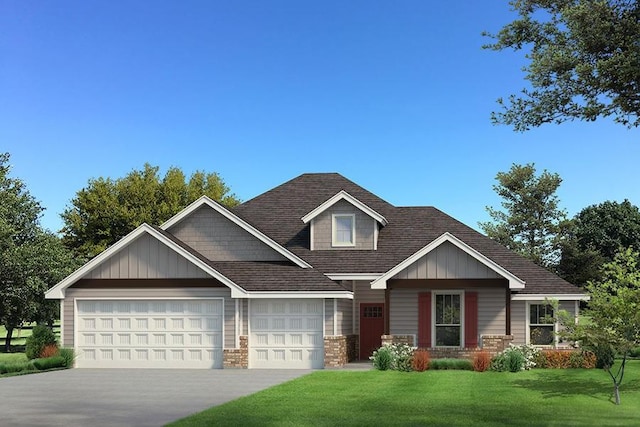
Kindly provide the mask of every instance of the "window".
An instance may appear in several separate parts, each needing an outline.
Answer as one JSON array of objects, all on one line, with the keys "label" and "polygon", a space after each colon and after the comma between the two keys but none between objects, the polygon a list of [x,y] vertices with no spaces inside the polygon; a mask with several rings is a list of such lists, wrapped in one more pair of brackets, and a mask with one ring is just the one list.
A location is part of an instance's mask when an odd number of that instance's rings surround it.
[{"label": "window", "polygon": [[554,328],[553,309],[550,305],[544,304],[529,304],[529,341],[531,345],[550,345],[554,344]]},{"label": "window", "polygon": [[461,294],[435,294],[435,320],[434,324],[435,332],[435,346],[444,346],[461,347],[462,326],[461,317]]},{"label": "window", "polygon": [[355,246],[355,215],[351,214],[335,214],[333,217],[333,231],[332,246]]}]

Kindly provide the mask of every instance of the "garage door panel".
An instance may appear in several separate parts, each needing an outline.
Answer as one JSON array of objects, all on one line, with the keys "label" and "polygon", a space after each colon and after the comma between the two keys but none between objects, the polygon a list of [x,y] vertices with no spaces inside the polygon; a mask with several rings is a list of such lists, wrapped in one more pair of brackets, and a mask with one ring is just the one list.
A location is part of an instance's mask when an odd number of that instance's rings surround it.
[{"label": "garage door panel", "polygon": [[112,301],[77,301],[78,317],[76,334],[78,342],[78,367],[122,367],[145,368],[222,368],[222,322],[223,302],[219,299],[212,300]]},{"label": "garage door panel", "polygon": [[254,368],[322,368],[324,363],[323,336],[323,300],[261,300],[251,301],[250,318],[250,366]]}]

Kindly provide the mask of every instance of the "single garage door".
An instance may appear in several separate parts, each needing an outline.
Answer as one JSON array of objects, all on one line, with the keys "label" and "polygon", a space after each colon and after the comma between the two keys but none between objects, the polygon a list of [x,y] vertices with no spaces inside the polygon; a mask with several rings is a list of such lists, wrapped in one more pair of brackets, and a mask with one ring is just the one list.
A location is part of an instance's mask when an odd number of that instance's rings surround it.
[{"label": "single garage door", "polygon": [[223,303],[222,299],[176,300],[77,300],[76,331],[77,367],[124,368],[222,368],[222,347]]},{"label": "single garage door", "polygon": [[324,367],[323,330],[323,303],[322,299],[302,300],[286,299],[276,300],[250,300],[250,317],[249,362],[251,368],[280,368],[315,369]]}]

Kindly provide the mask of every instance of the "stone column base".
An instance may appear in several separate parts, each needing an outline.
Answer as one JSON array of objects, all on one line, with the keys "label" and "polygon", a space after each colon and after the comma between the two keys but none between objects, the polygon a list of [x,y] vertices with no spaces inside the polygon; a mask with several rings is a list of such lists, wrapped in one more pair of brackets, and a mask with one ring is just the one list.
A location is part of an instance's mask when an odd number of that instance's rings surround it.
[{"label": "stone column base", "polygon": [[225,369],[232,368],[248,369],[248,336],[239,336],[240,348],[228,349],[223,349],[223,366]]}]

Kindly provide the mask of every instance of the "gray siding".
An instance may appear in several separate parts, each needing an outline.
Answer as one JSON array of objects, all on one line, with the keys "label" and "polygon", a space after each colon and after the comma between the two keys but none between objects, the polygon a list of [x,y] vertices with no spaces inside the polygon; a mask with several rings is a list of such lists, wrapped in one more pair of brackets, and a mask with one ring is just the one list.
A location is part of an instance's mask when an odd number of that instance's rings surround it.
[{"label": "gray siding", "polygon": [[334,323],[335,318],[334,307],[334,299],[324,299],[324,308],[325,312],[324,321],[324,335],[327,336],[333,335]]},{"label": "gray siding", "polygon": [[371,289],[370,281],[354,281],[354,306],[353,317],[354,333],[359,334],[360,303],[384,303],[385,299],[385,291],[378,289]]},{"label": "gray siding", "polygon": [[449,242],[445,242],[406,268],[395,275],[392,279],[473,279],[500,278],[501,276],[468,254]]},{"label": "gray siding", "polygon": [[[511,328],[512,335],[514,336],[513,344],[526,344],[526,334],[528,309],[527,308],[528,304],[540,304],[544,303],[544,299],[539,301],[512,301],[511,304],[512,315],[511,320],[512,321]],[[566,310],[570,315],[575,317],[575,301],[559,301],[559,308],[562,310]]]},{"label": "gray siding", "polygon": [[[351,249],[370,250],[374,250],[374,227],[378,227],[375,220],[345,200],[341,200],[313,219],[313,228],[314,250],[347,250]],[[356,229],[355,246],[351,247],[332,247],[332,214],[355,214],[355,223]]]},{"label": "gray siding", "polygon": [[[504,334],[506,322],[505,293],[503,289],[497,288],[473,288],[465,290],[469,292],[477,292],[478,296],[478,331],[479,335]],[[427,292],[433,290],[419,289],[393,289],[390,294],[390,333],[402,335],[409,334],[414,335],[418,335],[418,294],[421,292]]]},{"label": "gray siding", "polygon": [[165,279],[178,278],[205,278],[209,277],[205,272],[150,235],[144,234],[116,253],[89,272],[85,277],[97,279],[148,279],[161,278]]},{"label": "gray siding", "polygon": [[148,299],[159,298],[200,298],[205,297],[224,298],[224,348],[235,348],[235,303],[230,294],[230,288],[183,288],[107,289],[79,289],[69,288],[66,292],[66,297],[64,301],[62,319],[64,331],[63,346],[74,346],[74,318],[75,298],[81,298],[85,299],[98,298],[102,299],[115,298],[123,299],[130,298]]},{"label": "gray siding", "polygon": [[338,327],[338,333],[344,335],[351,335],[353,332],[353,301],[346,299],[338,299],[338,311],[337,315]]},{"label": "gray siding", "polygon": [[204,206],[194,211],[191,215],[172,227],[168,231],[202,254],[208,259],[218,261],[285,261],[285,257],[280,254],[208,206]]}]

